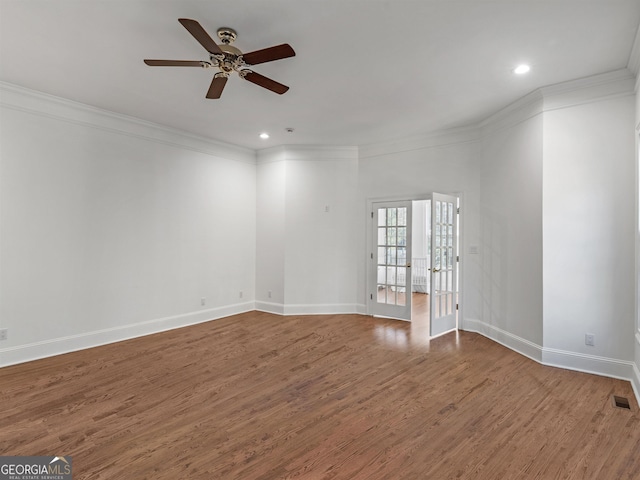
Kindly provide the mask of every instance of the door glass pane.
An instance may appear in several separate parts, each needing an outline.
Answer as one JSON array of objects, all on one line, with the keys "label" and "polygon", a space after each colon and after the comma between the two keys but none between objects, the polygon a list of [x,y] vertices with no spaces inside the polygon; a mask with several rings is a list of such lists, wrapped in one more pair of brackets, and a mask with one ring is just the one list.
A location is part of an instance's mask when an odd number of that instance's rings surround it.
[{"label": "door glass pane", "polygon": [[397,264],[400,266],[405,266],[406,264],[406,247],[398,247],[397,250]]},{"label": "door glass pane", "polygon": [[390,208],[388,209],[387,218],[387,226],[396,226],[396,217],[397,209],[395,208]]},{"label": "door glass pane", "polygon": [[407,224],[407,208],[403,207],[397,209],[397,225],[400,226],[406,226]]},{"label": "door glass pane", "polygon": [[440,201],[436,201],[436,205],[435,209],[436,217],[435,221],[437,224],[441,223],[441,203]]},{"label": "door glass pane", "polygon": [[395,305],[396,303],[396,294],[395,290],[394,290],[389,287],[387,287],[387,296],[386,303],[388,304]]},{"label": "door glass pane", "polygon": [[453,224],[453,203],[448,203],[448,218],[447,223],[452,224]]},{"label": "door glass pane", "polygon": [[386,228],[382,227],[384,228],[378,228],[378,245],[385,245],[386,243]]},{"label": "door glass pane", "polygon": [[387,269],[387,282],[385,282],[389,285],[395,285],[396,283],[396,269],[397,268],[388,266]]},{"label": "door glass pane", "polygon": [[397,230],[397,245],[404,246],[406,245],[406,227],[398,227]]},{"label": "door glass pane", "polygon": [[406,281],[406,268],[404,267],[398,267],[397,270],[397,279],[396,284],[399,286],[404,286]]},{"label": "door glass pane", "polygon": [[406,295],[404,291],[404,289],[399,289],[396,293],[396,304],[400,306],[405,306],[406,304]]},{"label": "door glass pane", "polygon": [[386,224],[386,213],[387,209],[385,208],[382,208],[378,209],[378,226],[385,226]]},{"label": "door glass pane", "polygon": [[378,247],[378,259],[377,263],[380,265],[385,263],[386,252],[386,248],[384,247]]},{"label": "door glass pane", "polygon": [[384,266],[378,266],[377,271],[377,283],[380,284],[385,284],[386,282],[386,267]]},{"label": "door glass pane", "polygon": [[392,228],[387,228],[387,245],[396,245],[396,228],[394,227],[390,227]]},{"label": "door glass pane", "polygon": [[395,265],[396,263],[396,247],[388,247],[387,250],[387,262],[386,260],[387,265]]}]

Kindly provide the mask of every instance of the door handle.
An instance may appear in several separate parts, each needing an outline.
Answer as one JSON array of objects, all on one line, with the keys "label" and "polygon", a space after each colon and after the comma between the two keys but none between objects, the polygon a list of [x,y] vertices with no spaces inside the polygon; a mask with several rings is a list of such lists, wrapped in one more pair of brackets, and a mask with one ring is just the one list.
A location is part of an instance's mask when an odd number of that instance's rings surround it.
[{"label": "door handle", "polygon": [[407,269],[408,268],[411,268],[411,263],[410,262],[406,264]]},{"label": "door handle", "polygon": [[442,270],[440,269],[433,268],[431,269],[433,273],[436,273]]}]

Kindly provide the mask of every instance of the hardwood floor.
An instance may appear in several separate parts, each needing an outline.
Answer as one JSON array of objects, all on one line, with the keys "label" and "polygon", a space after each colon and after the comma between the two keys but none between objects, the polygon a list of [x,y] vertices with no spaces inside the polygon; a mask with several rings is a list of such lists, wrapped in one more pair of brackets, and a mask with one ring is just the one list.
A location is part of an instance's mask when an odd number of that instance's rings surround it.
[{"label": "hardwood floor", "polygon": [[[4,455],[72,455],[75,480],[102,479],[450,479],[640,479],[640,416],[629,382],[542,366],[477,334],[459,332],[428,340],[413,331],[410,323],[353,315],[283,317],[253,312],[177,330],[20,365],[0,369],[0,452]],[[613,407],[611,394],[630,398],[632,411]]]}]

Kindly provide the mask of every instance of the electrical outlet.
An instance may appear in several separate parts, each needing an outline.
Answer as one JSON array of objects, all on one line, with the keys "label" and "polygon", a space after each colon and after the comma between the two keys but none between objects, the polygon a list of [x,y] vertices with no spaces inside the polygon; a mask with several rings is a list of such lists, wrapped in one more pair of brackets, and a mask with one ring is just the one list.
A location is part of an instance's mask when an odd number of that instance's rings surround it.
[{"label": "electrical outlet", "polygon": [[268,298],[272,298],[272,291],[268,291]]},{"label": "electrical outlet", "polygon": [[586,333],[585,336],[585,345],[590,346],[595,346],[595,336],[594,334]]},{"label": "electrical outlet", "polygon": [[0,341],[6,341],[8,338],[8,329],[4,328],[2,329],[0,329]]},{"label": "electrical outlet", "polygon": [[241,298],[242,300],[243,296],[243,291],[240,291],[239,294],[239,298]]},{"label": "electrical outlet", "polygon": [[202,297],[201,300],[201,306],[205,306],[206,302],[206,298],[204,297]]}]

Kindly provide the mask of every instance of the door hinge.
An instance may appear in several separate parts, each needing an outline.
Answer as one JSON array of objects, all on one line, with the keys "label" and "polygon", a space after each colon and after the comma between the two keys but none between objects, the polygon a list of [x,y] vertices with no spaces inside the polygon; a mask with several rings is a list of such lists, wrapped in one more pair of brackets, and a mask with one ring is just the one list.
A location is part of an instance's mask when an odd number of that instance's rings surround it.
[{"label": "door hinge", "polygon": [[373,253],[371,253],[370,256],[371,259],[373,259]]},{"label": "door hinge", "polygon": [[459,304],[456,304],[456,310],[459,310]]},{"label": "door hinge", "polygon": [[374,217],[374,213],[372,210],[371,215],[372,220]]},{"label": "door hinge", "polygon": [[457,210],[457,214],[461,213],[460,212],[460,208],[458,206]]},{"label": "door hinge", "polygon": [[461,261],[459,259],[459,254],[456,258],[456,262],[457,262]]},{"label": "door hinge", "polygon": [[370,299],[373,300],[373,294],[370,294]]}]

